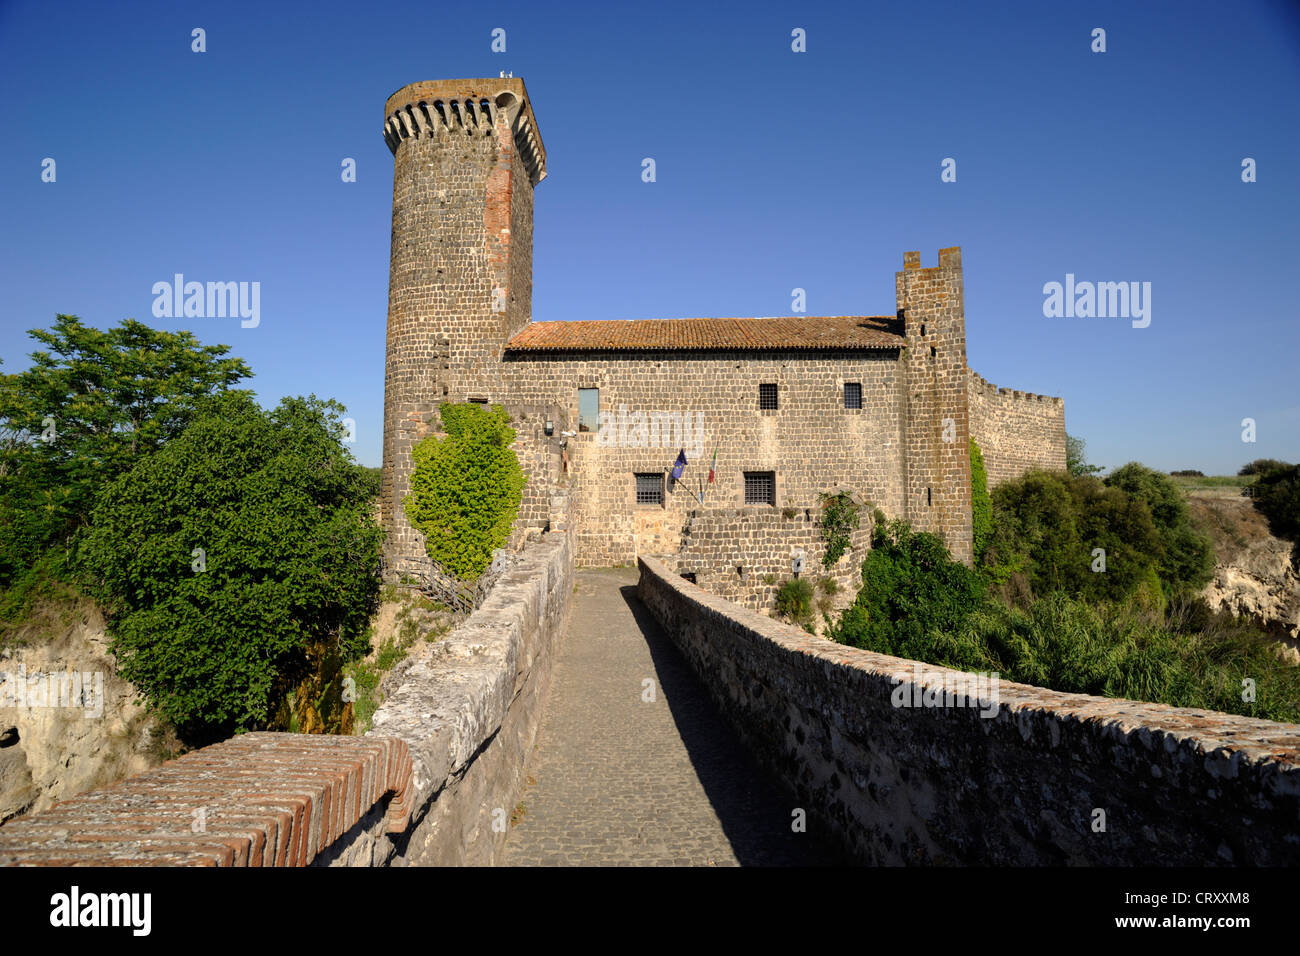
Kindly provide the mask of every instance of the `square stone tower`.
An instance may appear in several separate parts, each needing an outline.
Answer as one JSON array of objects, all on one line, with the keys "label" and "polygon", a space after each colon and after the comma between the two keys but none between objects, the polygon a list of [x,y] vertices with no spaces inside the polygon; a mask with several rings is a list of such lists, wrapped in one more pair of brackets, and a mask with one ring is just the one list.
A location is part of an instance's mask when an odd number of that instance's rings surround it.
[{"label": "square stone tower", "polygon": [[934,532],[944,540],[954,557],[970,565],[973,560],[972,514],[963,275],[960,247],[940,249],[938,267],[921,268],[919,251],[904,254],[904,269],[896,274],[897,309],[904,322],[906,343],[903,365],[907,409],[903,459],[905,515],[915,530]]},{"label": "square stone tower", "polygon": [[497,395],[502,345],[531,319],[533,189],[545,175],[545,153],[523,80],[503,77],[415,83],[399,90],[386,102],[384,136],[395,158],[386,362],[381,517],[386,532],[385,575],[391,579],[407,574],[422,576],[429,566],[422,536],[407,521],[402,500],[409,490],[412,444],[427,433],[439,403]]}]

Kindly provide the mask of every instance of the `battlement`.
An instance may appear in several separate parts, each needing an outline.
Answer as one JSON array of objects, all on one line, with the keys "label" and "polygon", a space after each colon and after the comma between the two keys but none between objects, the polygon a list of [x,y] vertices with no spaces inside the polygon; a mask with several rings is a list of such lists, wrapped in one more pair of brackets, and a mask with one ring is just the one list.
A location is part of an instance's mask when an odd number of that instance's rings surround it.
[{"label": "battlement", "polygon": [[1061,397],[1038,394],[998,386],[989,382],[973,370],[968,369],[968,386],[972,391],[979,389],[985,397],[1025,401],[1050,404],[1063,408],[1064,401]]},{"label": "battlement", "polygon": [[904,271],[930,271],[944,269],[954,269],[958,271],[962,269],[961,251],[960,247],[950,247],[938,250],[938,266],[922,268],[920,261],[920,251],[909,251],[904,253]]},{"label": "battlement", "polygon": [[407,85],[388,98],[385,107],[384,138],[394,155],[404,139],[463,132],[469,135],[490,133],[503,123],[511,129],[516,147],[534,186],[546,176],[546,156],[531,104],[522,77],[426,81]]}]

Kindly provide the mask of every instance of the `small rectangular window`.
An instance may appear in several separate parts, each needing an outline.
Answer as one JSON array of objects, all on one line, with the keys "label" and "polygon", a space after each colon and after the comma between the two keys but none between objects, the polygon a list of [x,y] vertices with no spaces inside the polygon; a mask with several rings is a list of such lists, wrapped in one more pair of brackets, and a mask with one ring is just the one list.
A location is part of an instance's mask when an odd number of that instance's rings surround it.
[{"label": "small rectangular window", "polygon": [[775,477],[774,472],[744,472],[744,504],[749,505],[775,505]]},{"label": "small rectangular window", "polygon": [[636,485],[636,505],[664,505],[664,485],[662,473],[635,473]]},{"label": "small rectangular window", "polygon": [[467,400],[471,403],[484,405],[488,404],[488,399],[480,397],[471,397]]},{"label": "small rectangular window", "polygon": [[579,405],[578,432],[596,432],[599,428],[599,390],[594,388],[586,389],[578,388]]},{"label": "small rectangular window", "polygon": [[847,409],[862,409],[862,392],[860,383],[845,383],[844,390],[844,407]]},{"label": "small rectangular window", "polygon": [[774,410],[778,408],[778,386],[774,383],[759,385],[759,408],[762,410]]}]

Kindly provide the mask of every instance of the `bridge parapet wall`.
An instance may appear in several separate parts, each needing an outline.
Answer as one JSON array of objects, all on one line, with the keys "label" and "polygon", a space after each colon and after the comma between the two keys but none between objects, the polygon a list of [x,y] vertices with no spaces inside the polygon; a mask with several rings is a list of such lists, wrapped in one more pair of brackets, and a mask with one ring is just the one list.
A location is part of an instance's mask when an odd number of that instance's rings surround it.
[{"label": "bridge parapet wall", "polygon": [[1300,726],[1203,711],[1060,692],[1006,682],[986,687],[973,706],[946,706],[944,691],[966,677],[957,671],[838,645],[719,598],[680,578],[660,560],[642,557],[638,593],[692,665],[749,749],[795,793],[812,818],[834,829],[857,859],[873,864],[1150,865],[1300,865]]},{"label": "bridge parapet wall", "polygon": [[0,865],[235,866],[349,866],[491,864],[505,839],[508,819],[521,789],[525,757],[533,744],[558,640],[563,630],[573,591],[573,561],[568,533],[552,533],[527,545],[512,568],[500,577],[481,607],[405,672],[401,686],[375,713],[372,731],[364,737],[251,732],[190,753],[157,769],[60,803],[47,811],[0,826]]}]

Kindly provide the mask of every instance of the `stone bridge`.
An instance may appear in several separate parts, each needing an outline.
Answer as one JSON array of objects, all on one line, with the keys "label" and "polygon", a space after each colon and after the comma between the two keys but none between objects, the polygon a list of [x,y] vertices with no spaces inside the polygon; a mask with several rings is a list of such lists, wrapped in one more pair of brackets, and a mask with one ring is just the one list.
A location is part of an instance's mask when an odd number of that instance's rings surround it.
[{"label": "stone bridge", "polygon": [[1297,864],[1300,855],[1300,726],[1001,683],[961,707],[957,672],[835,645],[709,594],[648,557],[636,569],[574,570],[569,535],[557,531],[528,546],[477,612],[413,666],[362,739],[263,733],[243,735],[0,828],[0,865],[623,865],[1028,864]]}]

